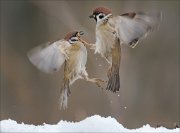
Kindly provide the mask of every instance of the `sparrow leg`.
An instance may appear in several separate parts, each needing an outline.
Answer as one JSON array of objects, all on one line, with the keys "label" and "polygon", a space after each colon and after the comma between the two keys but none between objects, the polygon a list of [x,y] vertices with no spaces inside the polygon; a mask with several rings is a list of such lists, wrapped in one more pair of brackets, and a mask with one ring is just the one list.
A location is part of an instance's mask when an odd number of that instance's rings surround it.
[{"label": "sparrow leg", "polygon": [[99,87],[103,89],[103,84],[106,83],[107,83],[107,81],[97,78],[89,78],[87,72],[86,71],[82,74],[81,75],[83,78],[84,79],[89,82],[94,83]]},{"label": "sparrow leg", "polygon": [[105,83],[107,83],[107,81],[97,78],[92,78],[87,80],[87,81],[94,83],[99,87],[103,89],[104,82]]}]

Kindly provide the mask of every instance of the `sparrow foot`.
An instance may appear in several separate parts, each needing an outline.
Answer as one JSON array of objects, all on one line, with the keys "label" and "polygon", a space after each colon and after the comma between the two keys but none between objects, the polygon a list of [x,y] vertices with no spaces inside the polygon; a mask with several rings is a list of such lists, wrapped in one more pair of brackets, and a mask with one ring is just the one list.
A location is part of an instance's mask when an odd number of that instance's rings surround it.
[{"label": "sparrow foot", "polygon": [[94,79],[97,86],[103,89],[103,86],[106,82],[107,84],[107,81],[100,79],[96,78]]},{"label": "sparrow foot", "polygon": [[104,89],[103,86],[106,82],[107,84],[107,81],[97,78],[94,78],[86,80],[88,81],[96,84],[99,88]]}]

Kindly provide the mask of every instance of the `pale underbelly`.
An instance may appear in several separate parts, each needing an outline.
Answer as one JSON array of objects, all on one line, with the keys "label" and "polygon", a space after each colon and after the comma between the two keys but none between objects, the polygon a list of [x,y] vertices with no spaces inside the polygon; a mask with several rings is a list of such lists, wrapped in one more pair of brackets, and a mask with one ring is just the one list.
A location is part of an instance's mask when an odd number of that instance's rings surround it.
[{"label": "pale underbelly", "polygon": [[112,60],[112,49],[114,46],[115,39],[114,36],[110,37],[104,36],[103,37],[101,36],[97,38],[96,44],[96,48],[95,52],[98,53],[107,60],[107,62],[111,64]]},{"label": "pale underbelly", "polygon": [[95,44],[96,46],[95,53],[98,53],[107,60],[108,63],[111,63],[112,61],[112,49],[114,46],[116,39],[116,35],[114,31],[114,28],[108,23],[109,24],[97,26],[96,29],[96,44]]},{"label": "pale underbelly", "polygon": [[70,56],[68,64],[69,67],[68,76],[70,80],[70,84],[71,84],[75,81],[80,78],[82,78],[82,76],[86,70],[86,67],[85,67],[87,59],[87,51],[85,50],[78,52],[77,53]]}]

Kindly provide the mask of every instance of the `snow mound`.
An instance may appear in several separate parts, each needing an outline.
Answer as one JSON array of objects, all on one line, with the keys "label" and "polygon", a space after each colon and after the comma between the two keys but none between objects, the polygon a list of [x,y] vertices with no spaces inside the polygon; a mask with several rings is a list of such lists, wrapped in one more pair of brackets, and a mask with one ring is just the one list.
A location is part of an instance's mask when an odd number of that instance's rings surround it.
[{"label": "snow mound", "polygon": [[89,117],[79,122],[73,122],[61,121],[58,123],[54,125],[47,124],[39,125],[38,126],[25,124],[23,123],[19,124],[15,121],[10,119],[8,120],[4,120],[0,121],[0,127],[1,125],[0,132],[134,132],[151,132],[155,133],[172,132],[179,132],[180,130],[180,128],[172,129],[167,129],[163,127],[155,128],[151,127],[148,125],[146,125],[140,128],[136,129],[127,129],[125,128],[119,123],[114,118],[110,117],[105,118],[97,115],[96,115]]}]

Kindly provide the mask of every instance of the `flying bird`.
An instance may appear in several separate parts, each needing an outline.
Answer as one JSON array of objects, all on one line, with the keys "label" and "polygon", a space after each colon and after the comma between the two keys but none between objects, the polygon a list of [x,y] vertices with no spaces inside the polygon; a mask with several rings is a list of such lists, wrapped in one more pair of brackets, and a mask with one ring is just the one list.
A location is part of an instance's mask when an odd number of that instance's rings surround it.
[{"label": "flying bird", "polygon": [[96,23],[96,40],[95,44],[89,44],[89,46],[95,49],[95,53],[99,53],[101,56],[105,58],[110,65],[110,66],[107,72],[107,75],[109,79],[107,85],[106,89],[115,92],[119,91],[120,85],[119,69],[120,65],[121,51],[121,44],[125,44],[132,48],[134,48],[142,38],[146,37],[148,33],[152,31],[158,26],[161,19],[161,13],[159,12],[143,13],[145,12],[133,12],[125,13],[121,15],[117,16],[113,15],[111,10],[109,8],[105,7],[97,7],[89,17],[95,19]]},{"label": "flying bird", "polygon": [[87,59],[87,50],[83,39],[83,43],[80,38],[80,37],[85,33],[81,31],[72,31],[74,32],[69,32],[63,39],[45,44],[46,45],[41,45],[34,48],[27,53],[28,57],[32,64],[34,65],[40,70],[46,73],[50,73],[57,72],[61,67],[64,63],[64,72],[63,85],[61,88],[59,105],[60,103],[60,108],[66,109],[67,108],[68,98],[71,93],[70,89],[70,85],[71,85],[78,79],[83,79],[90,82],[94,83],[99,86],[97,87],[102,87],[102,84],[106,81],[96,78],[89,78],[85,67]]}]

